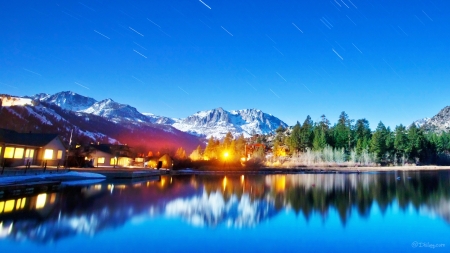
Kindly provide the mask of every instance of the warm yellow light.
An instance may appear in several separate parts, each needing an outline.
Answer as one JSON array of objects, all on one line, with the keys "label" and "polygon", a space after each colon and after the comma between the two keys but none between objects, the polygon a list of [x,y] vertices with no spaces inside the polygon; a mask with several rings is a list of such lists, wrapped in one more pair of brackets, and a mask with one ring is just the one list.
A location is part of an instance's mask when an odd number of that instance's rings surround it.
[{"label": "warm yellow light", "polygon": [[99,157],[97,161],[98,164],[104,164],[105,162],[105,157]]},{"label": "warm yellow light", "polygon": [[36,204],[36,209],[40,209],[45,207],[47,196],[47,194],[45,193],[41,194],[40,193],[37,197]]},{"label": "warm yellow light", "polygon": [[226,159],[229,155],[229,153],[227,152],[226,153],[225,151],[224,156]]},{"label": "warm yellow light", "polygon": [[57,159],[62,159],[62,150],[58,150],[57,153]]},{"label": "warm yellow light", "polygon": [[45,149],[44,154],[44,159],[46,160],[53,159],[53,150],[51,149]]},{"label": "warm yellow light", "polygon": [[227,185],[227,177],[225,176],[223,180],[223,189],[224,191]]},{"label": "warm yellow light", "polygon": [[17,148],[15,149],[14,158],[17,159],[22,159],[24,154],[24,148]]},{"label": "warm yellow light", "polygon": [[56,200],[56,193],[52,193],[50,196],[50,204],[53,204]]},{"label": "warm yellow light", "polygon": [[4,201],[0,201],[0,213],[4,212],[3,211],[4,203]]},{"label": "warm yellow light", "polygon": [[277,192],[283,192],[285,190],[286,186],[286,176],[282,175],[278,175],[276,176],[275,177],[275,187]]},{"label": "warm yellow light", "polygon": [[14,154],[14,152],[15,148],[13,147],[6,147],[4,153],[4,158],[13,158]]},{"label": "warm yellow light", "polygon": [[9,200],[5,202],[4,210],[5,214],[7,212],[11,212],[14,208],[15,204],[15,200]]},{"label": "warm yellow light", "polygon": [[21,204],[21,208],[22,210],[25,206],[26,200],[25,196],[24,198],[22,198]]},{"label": "warm yellow light", "polygon": [[18,199],[16,203],[16,210],[19,210],[21,205],[21,199]]},{"label": "warm yellow light", "polygon": [[241,175],[241,184],[245,183],[244,182],[244,175]]}]

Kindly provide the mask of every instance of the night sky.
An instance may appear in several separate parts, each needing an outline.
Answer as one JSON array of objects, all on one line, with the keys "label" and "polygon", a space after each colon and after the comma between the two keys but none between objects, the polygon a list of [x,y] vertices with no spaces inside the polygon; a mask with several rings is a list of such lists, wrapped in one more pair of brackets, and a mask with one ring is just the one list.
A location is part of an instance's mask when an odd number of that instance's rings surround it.
[{"label": "night sky", "polygon": [[256,108],[276,116],[290,125],[303,121],[309,114],[315,122],[324,113],[334,124],[341,112],[345,110],[351,119],[367,118],[374,129],[380,120],[392,127],[401,123],[408,125],[420,118],[432,116],[445,106],[450,104],[450,14],[450,0],[395,0],[239,1],[200,0],[132,1],[17,1],[2,1],[0,15],[0,93],[15,95],[51,94],[68,90],[100,100],[108,98],[134,106],[140,111],[171,117],[185,117],[199,111],[222,107],[226,110]]}]

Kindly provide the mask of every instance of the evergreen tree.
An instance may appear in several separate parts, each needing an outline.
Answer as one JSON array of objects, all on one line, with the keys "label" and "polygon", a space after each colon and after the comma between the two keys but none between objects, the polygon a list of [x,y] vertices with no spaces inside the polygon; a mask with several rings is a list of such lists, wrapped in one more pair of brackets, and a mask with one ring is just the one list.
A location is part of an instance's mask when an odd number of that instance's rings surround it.
[{"label": "evergreen tree", "polygon": [[204,151],[204,156],[208,159],[217,159],[218,157],[218,146],[219,148],[217,141],[213,138],[215,137],[211,136]]},{"label": "evergreen tree", "polygon": [[360,119],[356,121],[355,126],[355,136],[354,136],[356,144],[356,149],[357,155],[361,155],[362,151],[368,149],[370,145],[371,135],[372,135],[369,124],[368,120],[364,119]]},{"label": "evergreen tree", "polygon": [[412,124],[411,124],[408,130],[408,138],[409,142],[407,148],[407,153],[409,153],[409,158],[413,160],[418,159],[422,157],[422,153],[424,150],[425,146],[425,142],[423,132],[421,129],[417,128],[417,127],[414,123]]},{"label": "evergreen tree", "polygon": [[312,146],[314,136],[313,133],[313,121],[312,121],[310,116],[308,115],[300,129],[300,134],[299,147],[301,151],[305,152],[307,148],[311,148]]},{"label": "evergreen tree", "polygon": [[236,149],[236,154],[239,158],[241,157],[245,157],[246,154],[245,153],[246,147],[245,149],[246,144],[246,141],[243,135],[241,134],[236,140],[236,146],[235,151]]},{"label": "evergreen tree", "polygon": [[383,123],[380,121],[373,135],[372,136],[370,147],[370,151],[375,154],[378,162],[382,162],[383,156],[386,152],[386,134],[387,130]]},{"label": "evergreen tree", "polygon": [[334,147],[338,149],[344,148],[348,153],[351,150],[352,146],[352,125],[351,127],[352,120],[350,120],[347,114],[343,111],[340,115],[338,121],[338,122],[334,127],[333,131],[334,141],[335,139]]},{"label": "evergreen tree", "polygon": [[227,132],[227,133],[223,140],[222,144],[222,148],[223,150],[227,150],[229,148],[232,141],[234,139],[232,134],[231,132]]},{"label": "evergreen tree", "polygon": [[316,126],[314,128],[313,148],[313,150],[319,151],[324,149],[327,145],[326,137],[326,133],[323,129],[319,124],[316,124]]},{"label": "evergreen tree", "polygon": [[398,126],[396,126],[395,131],[394,144],[394,148],[397,162],[404,157],[409,157],[409,154],[407,154],[408,141],[408,137],[406,132],[406,128],[401,124]]},{"label": "evergreen tree", "polygon": [[293,128],[291,134],[289,138],[289,146],[292,152],[293,151],[300,151],[301,143],[300,145],[301,137],[301,127],[299,122],[297,121],[296,125]]}]

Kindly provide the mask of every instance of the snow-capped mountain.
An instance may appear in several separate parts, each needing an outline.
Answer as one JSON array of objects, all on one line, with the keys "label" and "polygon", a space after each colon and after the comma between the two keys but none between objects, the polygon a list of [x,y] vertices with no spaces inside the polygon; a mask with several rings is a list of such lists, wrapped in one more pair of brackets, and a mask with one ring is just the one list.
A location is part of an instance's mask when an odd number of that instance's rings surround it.
[{"label": "snow-capped mountain", "polygon": [[273,116],[256,109],[248,109],[227,111],[220,107],[212,110],[200,111],[184,119],[170,119],[174,122],[172,126],[182,131],[198,135],[209,137],[222,138],[230,131],[234,136],[238,136],[242,134],[246,137],[250,137],[254,134],[267,134],[274,131],[281,125],[286,128],[288,124]]},{"label": "snow-capped mountain", "polygon": [[35,95],[31,97],[32,99],[47,103],[56,105],[66,110],[73,111],[79,111],[87,109],[93,105],[97,102],[94,98],[86,97],[70,91],[63,91],[65,92],[60,92],[53,95],[42,93]]},{"label": "snow-capped mountain", "polygon": [[99,116],[115,123],[121,123],[154,124],[159,126],[166,131],[170,131],[174,128],[194,135],[208,138],[212,136],[216,138],[222,138],[230,131],[235,137],[243,134],[245,138],[256,134],[267,134],[274,131],[281,125],[287,128],[287,124],[273,116],[256,109],[248,109],[227,111],[220,107],[215,109],[204,111],[200,111],[184,119],[172,118],[164,116],[159,116],[149,113],[141,113],[134,107],[116,102],[111,99],[107,99],[100,101],[68,91],[57,93],[53,95],[43,94],[38,94],[31,97],[32,99],[54,105],[68,111]]},{"label": "snow-capped mountain", "polygon": [[68,143],[70,138],[74,143],[100,142],[105,143],[125,143],[135,148],[137,152],[145,152],[158,150],[162,148],[175,150],[181,146],[189,152],[202,143],[199,138],[190,134],[180,131],[169,125],[155,124],[151,123],[148,117],[140,113],[133,107],[117,103],[109,99],[97,102],[93,99],[81,96],[71,92],[62,92],[54,95],[40,94],[25,99],[9,95],[0,96],[2,103],[0,113],[0,119],[9,119],[0,121],[0,128],[4,128],[22,132],[51,133],[59,133],[64,141]]},{"label": "snow-capped mountain", "polygon": [[120,122],[124,120],[131,121],[146,122],[150,122],[150,119],[146,116],[138,112],[135,108],[125,104],[121,104],[116,102],[111,99],[106,99],[95,103],[88,108],[78,111],[83,113],[91,114],[107,118],[115,122]]},{"label": "snow-capped mountain", "polygon": [[444,131],[449,131],[450,129],[450,106],[446,106],[437,114],[431,118],[426,118],[413,122],[417,125],[429,131],[435,131],[439,132]]}]

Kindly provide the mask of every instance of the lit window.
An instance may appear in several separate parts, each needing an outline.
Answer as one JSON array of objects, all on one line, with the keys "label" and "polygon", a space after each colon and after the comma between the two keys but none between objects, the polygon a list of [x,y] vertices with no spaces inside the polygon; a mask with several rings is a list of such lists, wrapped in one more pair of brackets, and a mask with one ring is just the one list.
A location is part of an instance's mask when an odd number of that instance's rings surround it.
[{"label": "lit window", "polygon": [[105,158],[103,157],[99,157],[97,163],[104,164],[105,162]]},{"label": "lit window", "polygon": [[14,158],[17,159],[22,159],[24,154],[24,148],[17,148],[15,149]]},{"label": "lit window", "polygon": [[110,163],[110,165],[115,165],[117,161],[117,159],[115,158],[111,158]]},{"label": "lit window", "polygon": [[62,159],[62,150],[58,150],[57,153],[57,159]]},{"label": "lit window", "polygon": [[21,206],[21,210],[22,209],[25,207],[26,199],[27,198],[22,198]]},{"label": "lit window", "polygon": [[25,158],[33,158],[34,154],[34,150],[32,149],[27,149],[25,152]]},{"label": "lit window", "polygon": [[0,213],[4,212],[3,211],[4,203],[4,201],[0,201]]},{"label": "lit window", "polygon": [[5,212],[9,212],[13,211],[15,204],[15,200],[9,200],[5,202],[4,211]]},{"label": "lit window", "polygon": [[36,209],[40,209],[44,207],[45,207],[46,202],[47,194],[43,193],[44,194],[40,194],[37,196],[36,205]]},{"label": "lit window", "polygon": [[47,160],[52,159],[53,157],[53,150],[51,149],[45,149],[44,155],[44,159]]},{"label": "lit window", "polygon": [[1,155],[2,148],[0,145],[0,153]]},{"label": "lit window", "polygon": [[5,149],[4,158],[13,158],[14,154],[14,149],[16,148],[12,147],[6,147]]}]

